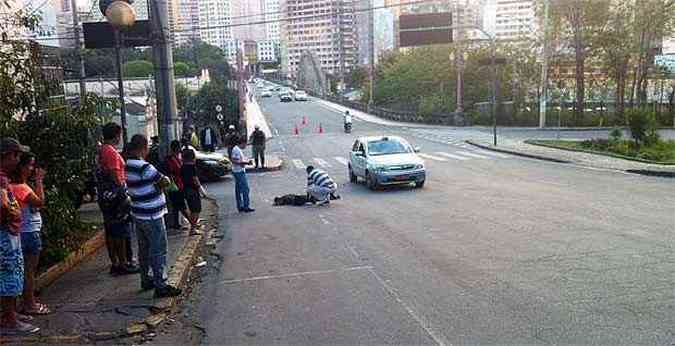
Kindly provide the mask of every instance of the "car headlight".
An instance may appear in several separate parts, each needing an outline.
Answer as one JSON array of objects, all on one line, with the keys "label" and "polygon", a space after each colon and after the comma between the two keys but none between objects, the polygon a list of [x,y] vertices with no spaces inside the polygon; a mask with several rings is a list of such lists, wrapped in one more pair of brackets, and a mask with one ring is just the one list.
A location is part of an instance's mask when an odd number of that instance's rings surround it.
[{"label": "car headlight", "polygon": [[422,164],[416,164],[414,167],[414,169],[418,170],[420,169],[424,169],[424,165]]}]

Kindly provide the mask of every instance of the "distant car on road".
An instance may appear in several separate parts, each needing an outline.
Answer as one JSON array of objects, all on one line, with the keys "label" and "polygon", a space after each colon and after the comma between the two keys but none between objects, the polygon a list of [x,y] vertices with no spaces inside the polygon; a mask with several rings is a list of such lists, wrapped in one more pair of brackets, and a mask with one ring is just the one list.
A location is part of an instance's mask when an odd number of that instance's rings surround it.
[{"label": "distant car on road", "polygon": [[261,97],[271,97],[272,95],[272,94],[271,90],[265,90],[261,92]]},{"label": "distant car on road", "polygon": [[294,94],[294,100],[297,101],[307,101],[308,97],[307,93],[305,91],[301,90],[297,90]]},{"label": "distant car on road", "polygon": [[375,137],[360,137],[354,143],[350,153],[348,168],[350,181],[354,183],[358,183],[358,178],[363,178],[370,189],[375,190],[381,186],[407,184],[414,183],[417,188],[423,187],[426,179],[426,170],[424,162],[416,153],[420,149],[412,147],[404,138],[396,136],[377,136]]},{"label": "distant car on road", "polygon": [[279,96],[280,101],[283,102],[289,102],[293,101],[293,99],[289,93],[280,93]]}]

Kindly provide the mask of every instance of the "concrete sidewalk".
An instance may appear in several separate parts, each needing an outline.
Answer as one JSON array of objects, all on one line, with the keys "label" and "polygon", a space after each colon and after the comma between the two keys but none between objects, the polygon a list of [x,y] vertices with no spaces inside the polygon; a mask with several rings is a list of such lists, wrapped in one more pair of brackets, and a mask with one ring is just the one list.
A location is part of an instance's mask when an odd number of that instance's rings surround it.
[{"label": "concrete sidewalk", "polygon": [[[138,274],[114,277],[109,274],[110,264],[106,248],[102,247],[89,258],[61,277],[53,284],[43,289],[40,295],[40,300],[51,308],[52,314],[44,316],[36,316],[34,323],[42,329],[37,336],[6,339],[10,343],[24,343],[33,342],[43,344],[87,343],[124,337],[145,333],[162,321],[175,302],[176,298],[153,299],[153,290],[140,292],[140,279]],[[169,283],[180,287],[184,285],[184,279],[192,266],[193,257],[202,242],[215,227],[217,210],[215,202],[205,201],[202,215],[204,235],[189,236],[188,231],[168,230]],[[138,255],[136,239],[133,239],[134,255]]]},{"label": "concrete sidewalk", "polygon": [[607,156],[583,152],[564,150],[529,144],[522,140],[518,140],[501,138],[498,143],[498,147],[494,147],[492,142],[484,139],[469,140],[468,143],[485,149],[516,155],[555,162],[575,164],[581,166],[594,169],[618,171],[658,176],[670,176],[675,175],[675,166],[652,164],[628,160]]}]

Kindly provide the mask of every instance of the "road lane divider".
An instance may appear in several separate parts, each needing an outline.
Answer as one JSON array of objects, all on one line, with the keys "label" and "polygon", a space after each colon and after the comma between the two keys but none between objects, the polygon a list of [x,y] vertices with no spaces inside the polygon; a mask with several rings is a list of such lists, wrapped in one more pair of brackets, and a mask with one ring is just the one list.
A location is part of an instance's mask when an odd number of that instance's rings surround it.
[{"label": "road lane divider", "polygon": [[489,157],[473,153],[465,151],[458,151],[454,153],[456,153],[465,156],[481,159],[489,159]]},{"label": "road lane divider", "polygon": [[319,165],[323,167],[330,168],[332,167],[332,165],[326,161],[320,158],[314,158],[313,160]]},{"label": "road lane divider", "polygon": [[342,157],[335,157],[334,159],[340,163],[341,164],[345,166],[347,166],[348,162],[346,158]]},{"label": "road lane divider", "polygon": [[294,165],[297,169],[305,169],[306,167],[304,163],[301,160],[297,159],[293,159],[292,161]]},{"label": "road lane divider", "polygon": [[466,160],[470,160],[470,158],[462,156],[452,154],[444,152],[436,152],[435,154],[449,158],[458,160],[462,161]]},{"label": "road lane divider", "polygon": [[438,161],[443,162],[448,161],[448,160],[442,157],[426,154],[422,153],[418,153],[418,157],[419,156],[423,158]]}]

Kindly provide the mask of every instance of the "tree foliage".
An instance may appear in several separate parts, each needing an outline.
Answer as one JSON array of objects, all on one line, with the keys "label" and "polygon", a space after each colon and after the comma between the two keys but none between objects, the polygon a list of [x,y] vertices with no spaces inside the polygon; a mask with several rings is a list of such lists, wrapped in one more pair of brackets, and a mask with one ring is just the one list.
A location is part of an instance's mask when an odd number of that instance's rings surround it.
[{"label": "tree foliage", "polygon": [[144,60],[136,60],[127,62],[123,65],[124,77],[131,77],[146,78],[154,74],[154,68],[152,63]]}]

